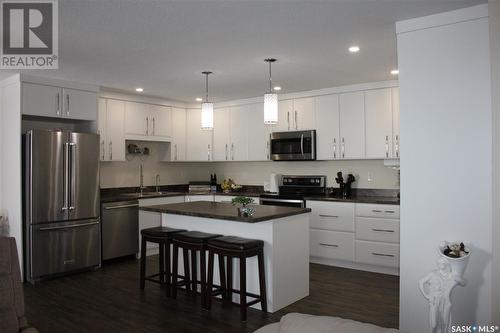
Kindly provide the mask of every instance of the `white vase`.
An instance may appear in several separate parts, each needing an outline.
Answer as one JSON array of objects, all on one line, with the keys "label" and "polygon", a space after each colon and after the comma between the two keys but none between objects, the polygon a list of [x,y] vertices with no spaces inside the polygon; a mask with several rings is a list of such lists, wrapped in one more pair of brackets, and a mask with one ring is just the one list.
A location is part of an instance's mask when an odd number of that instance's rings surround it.
[{"label": "white vase", "polygon": [[449,263],[451,267],[452,273],[453,274],[461,278],[462,278],[464,273],[471,254],[471,250],[466,245],[465,247],[465,251],[468,252],[465,256],[458,258],[453,258],[446,255],[443,252],[447,245],[453,244],[457,244],[457,242],[448,242],[444,241],[441,245],[438,250],[441,256],[442,257],[446,259]]}]

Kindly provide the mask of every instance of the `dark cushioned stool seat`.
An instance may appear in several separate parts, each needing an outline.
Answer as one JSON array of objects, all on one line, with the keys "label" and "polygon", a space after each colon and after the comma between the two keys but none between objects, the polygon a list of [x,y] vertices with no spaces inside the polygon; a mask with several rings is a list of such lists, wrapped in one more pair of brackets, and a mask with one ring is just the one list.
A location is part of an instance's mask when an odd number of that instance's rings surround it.
[{"label": "dark cushioned stool seat", "polygon": [[178,229],[160,226],[161,227],[156,227],[148,228],[141,230],[141,235],[143,235],[153,237],[167,237],[174,233],[183,232],[187,230],[182,229]]},{"label": "dark cushioned stool seat", "polygon": [[174,239],[179,241],[193,243],[202,243],[206,244],[208,240],[214,238],[222,236],[223,235],[218,234],[214,234],[201,232],[197,231],[184,231],[186,232],[175,233],[173,236]]},{"label": "dark cushioned stool seat", "polygon": [[264,242],[261,240],[243,238],[235,236],[224,236],[213,239],[210,239],[207,243],[213,246],[225,249],[238,250],[248,250],[260,248],[264,247]]}]

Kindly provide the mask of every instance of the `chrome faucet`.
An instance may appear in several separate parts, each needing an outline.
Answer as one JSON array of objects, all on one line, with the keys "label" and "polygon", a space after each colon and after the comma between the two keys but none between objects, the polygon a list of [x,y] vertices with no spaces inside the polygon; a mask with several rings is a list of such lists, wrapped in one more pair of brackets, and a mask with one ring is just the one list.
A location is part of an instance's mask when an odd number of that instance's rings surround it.
[{"label": "chrome faucet", "polygon": [[156,176],[156,181],[155,179],[156,185],[156,192],[159,193],[160,191],[160,176],[158,173]]},{"label": "chrome faucet", "polygon": [[140,164],[140,185],[139,189],[141,196],[143,193],[144,188],[145,190],[144,181],[143,170],[143,166],[144,165]]}]

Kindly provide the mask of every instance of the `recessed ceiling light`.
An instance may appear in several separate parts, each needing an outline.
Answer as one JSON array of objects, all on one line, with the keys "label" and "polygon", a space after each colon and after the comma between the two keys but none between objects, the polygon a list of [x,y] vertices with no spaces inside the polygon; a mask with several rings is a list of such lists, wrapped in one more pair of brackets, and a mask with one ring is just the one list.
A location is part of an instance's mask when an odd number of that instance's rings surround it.
[{"label": "recessed ceiling light", "polygon": [[355,53],[356,53],[360,51],[360,47],[359,46],[353,45],[354,46],[350,46],[348,50],[350,51],[348,52]]},{"label": "recessed ceiling light", "polygon": [[135,89],[137,93],[138,92],[143,92],[144,91],[143,88],[142,88],[139,87]]},{"label": "recessed ceiling light", "polygon": [[389,72],[393,75],[398,75],[399,74],[399,70],[398,69],[394,69]]},{"label": "recessed ceiling light", "polygon": [[196,102],[201,102],[203,99],[200,97],[198,97],[194,100],[196,100]]},{"label": "recessed ceiling light", "polygon": [[281,91],[282,87],[280,86],[275,86],[274,85],[273,90],[277,91]]}]

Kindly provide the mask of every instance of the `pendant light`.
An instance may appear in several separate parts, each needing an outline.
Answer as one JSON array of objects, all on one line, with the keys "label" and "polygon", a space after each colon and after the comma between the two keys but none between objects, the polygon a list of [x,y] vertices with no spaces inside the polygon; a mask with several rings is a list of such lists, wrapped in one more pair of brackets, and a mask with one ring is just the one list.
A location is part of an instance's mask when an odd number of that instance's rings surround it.
[{"label": "pendant light", "polygon": [[277,94],[273,92],[272,87],[272,76],[271,67],[272,63],[277,60],[273,58],[269,58],[264,60],[269,64],[269,92],[264,94],[264,123],[270,125],[277,124],[278,120],[278,98]]},{"label": "pendant light", "polygon": [[206,130],[212,130],[214,121],[213,112],[214,107],[212,102],[209,102],[208,95],[208,76],[213,73],[210,71],[205,71],[201,73],[206,76],[206,94],[205,99],[206,100],[201,103],[201,129]]}]

